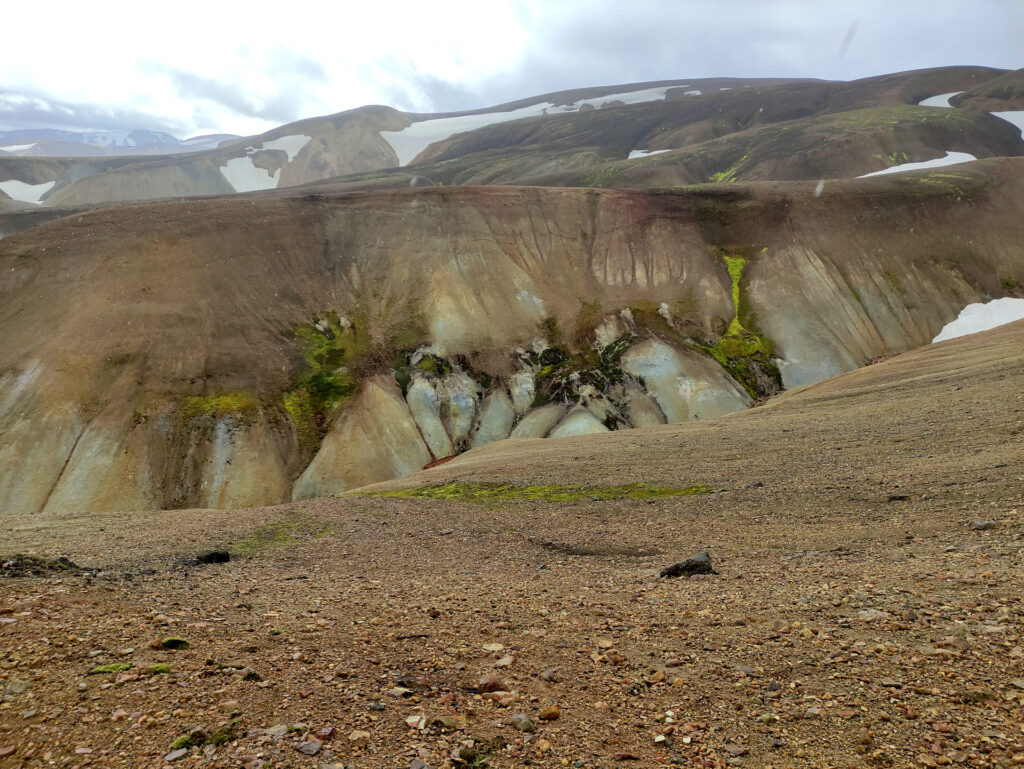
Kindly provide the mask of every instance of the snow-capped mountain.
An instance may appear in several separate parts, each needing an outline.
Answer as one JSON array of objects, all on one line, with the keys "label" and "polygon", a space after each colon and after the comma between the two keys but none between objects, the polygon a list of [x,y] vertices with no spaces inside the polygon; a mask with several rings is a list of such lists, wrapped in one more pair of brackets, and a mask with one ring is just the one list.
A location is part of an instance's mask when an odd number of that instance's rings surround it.
[{"label": "snow-capped mountain", "polygon": [[239,138],[230,134],[218,134],[201,136],[180,140],[166,132],[146,130],[123,130],[80,132],[44,128],[0,131],[0,155],[67,156],[89,156],[119,154],[166,154],[188,152],[214,148],[222,141]]}]

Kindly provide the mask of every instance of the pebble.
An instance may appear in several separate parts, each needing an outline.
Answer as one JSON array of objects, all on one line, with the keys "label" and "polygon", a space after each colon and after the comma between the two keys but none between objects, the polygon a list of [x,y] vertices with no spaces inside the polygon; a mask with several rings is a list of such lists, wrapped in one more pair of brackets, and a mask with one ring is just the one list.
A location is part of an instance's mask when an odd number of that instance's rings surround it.
[{"label": "pebble", "polygon": [[348,735],[348,740],[351,745],[355,747],[365,747],[369,744],[371,737],[369,732],[361,730],[354,730]]},{"label": "pebble", "polygon": [[304,754],[312,756],[317,754],[322,749],[322,743],[315,740],[308,740],[298,743],[295,747],[296,750]]},{"label": "pebble", "polygon": [[542,720],[549,721],[558,720],[560,717],[560,710],[557,704],[552,704],[541,710],[538,714],[538,718]]},{"label": "pebble", "polygon": [[164,761],[169,762],[175,762],[187,756],[188,754],[188,748],[181,748],[168,752],[164,757]]},{"label": "pebble", "polygon": [[530,717],[525,713],[517,713],[510,721],[511,725],[518,731],[526,733],[532,733],[536,731],[536,726]]},{"label": "pebble", "polygon": [[996,524],[994,521],[986,520],[977,520],[971,520],[968,525],[971,530],[980,531],[991,530],[996,528]]}]

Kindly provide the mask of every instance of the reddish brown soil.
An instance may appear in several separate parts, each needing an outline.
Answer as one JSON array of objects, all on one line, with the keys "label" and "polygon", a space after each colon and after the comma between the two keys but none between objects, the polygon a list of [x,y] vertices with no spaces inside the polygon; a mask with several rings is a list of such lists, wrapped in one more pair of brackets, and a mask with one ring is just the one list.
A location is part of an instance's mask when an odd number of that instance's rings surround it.
[{"label": "reddish brown soil", "polygon": [[[782,397],[759,409],[713,421],[587,438],[499,443],[390,486],[425,486],[452,479],[541,483],[704,483],[723,490],[710,495],[646,500],[479,504],[353,496],[256,510],[8,517],[1,521],[3,550],[66,556],[98,573],[0,579],[0,766],[162,766],[173,739],[198,726],[210,734],[236,717],[236,736],[223,745],[193,748],[176,766],[321,766],[386,767],[478,765],[515,766],[937,766],[1005,767],[1024,762],[1024,606],[1022,602],[1024,322],[985,335],[946,342]],[[291,521],[298,535],[225,564],[194,568],[177,562],[209,547],[229,545],[278,520]],[[659,579],[661,567],[706,547],[720,575],[682,580]],[[312,757],[296,749],[323,729],[334,730]],[[179,652],[152,648],[150,642],[179,635],[191,644]],[[87,675],[98,663],[133,662],[128,673]],[[530,736],[510,726],[516,713],[527,713],[538,729]],[[476,765],[451,758],[470,744],[479,752]],[[152,663],[167,663],[169,674],[145,674]],[[291,733],[275,737],[264,729],[298,725]],[[552,703],[559,708],[558,720],[540,720]],[[971,520],[989,521],[993,528],[974,530]]]}]

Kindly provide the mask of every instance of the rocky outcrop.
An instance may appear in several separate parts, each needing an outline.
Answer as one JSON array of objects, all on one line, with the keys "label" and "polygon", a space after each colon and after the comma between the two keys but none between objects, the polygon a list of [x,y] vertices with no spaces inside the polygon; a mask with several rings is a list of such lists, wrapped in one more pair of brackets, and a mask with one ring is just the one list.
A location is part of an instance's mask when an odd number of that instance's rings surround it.
[{"label": "rocky outcrop", "polygon": [[[1003,295],[1024,281],[1024,176],[1020,160],[982,161],[952,173],[830,182],[816,198],[813,183],[659,193],[529,188],[428,188],[358,195],[180,202],[86,211],[31,227],[0,241],[0,511],[28,511],[264,504],[341,491],[419,469],[430,461],[496,440],[704,419],[750,404],[768,357],[792,387],[927,343],[967,304]],[[313,319],[329,311],[340,321],[314,332]]]}]

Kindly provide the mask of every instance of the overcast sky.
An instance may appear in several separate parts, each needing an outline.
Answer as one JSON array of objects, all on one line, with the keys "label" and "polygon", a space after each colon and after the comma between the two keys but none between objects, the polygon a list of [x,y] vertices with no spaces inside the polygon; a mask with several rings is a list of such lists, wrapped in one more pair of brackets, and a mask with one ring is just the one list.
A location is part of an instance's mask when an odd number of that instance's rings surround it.
[{"label": "overcast sky", "polygon": [[420,112],[471,109],[562,89],[653,80],[720,76],[853,78],[932,66],[974,64],[1010,69],[1024,67],[1024,0],[458,0],[306,3],[254,0],[247,3],[145,3],[114,0],[97,3],[53,1],[5,3],[1,22],[6,33],[0,52],[0,129],[47,126],[74,129],[141,128],[165,130],[181,138],[203,133],[257,133],[286,122],[374,103]]}]

